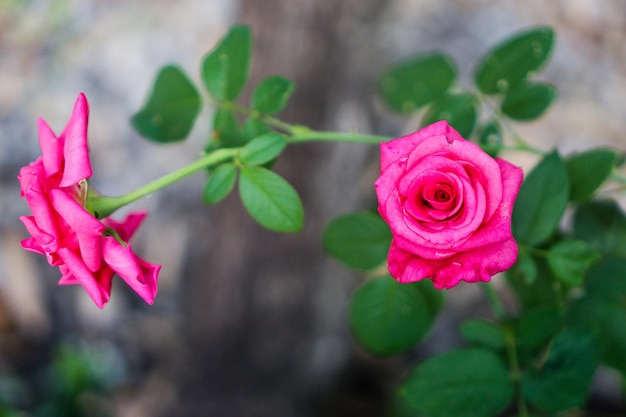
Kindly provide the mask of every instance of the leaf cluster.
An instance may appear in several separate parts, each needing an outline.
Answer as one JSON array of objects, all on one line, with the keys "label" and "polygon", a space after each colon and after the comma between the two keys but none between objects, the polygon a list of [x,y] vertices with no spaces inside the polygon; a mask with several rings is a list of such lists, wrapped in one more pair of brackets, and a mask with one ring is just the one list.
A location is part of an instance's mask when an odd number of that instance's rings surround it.
[{"label": "leaf cluster", "polygon": [[554,33],[551,28],[539,27],[521,32],[498,44],[477,62],[473,74],[474,88],[465,88],[457,83],[458,74],[457,67],[452,57],[442,52],[433,52],[414,55],[393,66],[380,77],[379,89],[382,100],[393,111],[407,116],[421,111],[421,127],[439,120],[447,120],[463,137],[476,140],[489,154],[496,155],[502,145],[501,119],[508,119],[521,122],[534,121],[546,112],[557,96],[554,86],[533,80],[550,59],[554,42]]},{"label": "leaf cluster", "polygon": [[233,159],[216,166],[207,167],[208,178],[202,193],[202,200],[208,205],[217,203],[225,198],[237,185],[240,197],[245,208],[258,223],[271,230],[286,232],[301,230],[304,216],[302,204],[296,191],[286,180],[271,170],[272,165],[287,145],[287,136],[273,125],[271,116],[284,109],[294,88],[293,82],[279,76],[270,76],[264,79],[253,89],[248,107],[238,105],[235,100],[239,97],[248,81],[252,55],[252,37],[248,27],[236,24],[202,60],[200,73],[204,89],[209,96],[203,100],[200,89],[190,79],[181,68],[175,65],[165,66],[158,72],[151,91],[143,107],[132,117],[131,122],[136,131],[145,138],[159,144],[180,142],[188,137],[194,127],[204,100],[214,107],[211,134],[205,146],[205,154],[228,148],[235,148],[239,150]]},{"label": "leaf cluster", "polygon": [[[494,417],[516,407],[519,416],[551,416],[585,407],[591,381],[600,363],[626,374],[626,327],[622,325],[626,320],[626,216],[615,202],[597,198],[600,189],[612,173],[619,159],[615,151],[599,148],[564,157],[556,151],[546,154],[525,178],[514,207],[511,229],[520,248],[517,264],[507,273],[507,281],[520,306],[505,317],[467,319],[458,328],[467,345],[432,357],[417,365],[400,383],[388,414],[395,417],[421,416],[436,417]],[[383,74],[378,85],[382,99],[392,111],[407,115],[422,111],[422,126],[444,118],[464,136],[476,140],[489,154],[496,155],[502,147],[502,121],[533,121],[545,113],[557,95],[552,86],[534,80],[551,55],[555,35],[550,28],[539,27],[516,34],[490,49],[474,68],[474,89],[464,89],[456,85],[457,71],[453,59],[440,52],[417,55],[399,63]],[[361,212],[342,216],[329,224],[324,235],[324,246],[329,253],[347,266],[369,272],[371,277],[353,295],[349,310],[350,323],[356,340],[371,353],[378,356],[400,355],[413,350],[427,335],[442,306],[443,295],[426,282],[401,285],[381,271],[392,236],[383,220],[375,212]]]}]

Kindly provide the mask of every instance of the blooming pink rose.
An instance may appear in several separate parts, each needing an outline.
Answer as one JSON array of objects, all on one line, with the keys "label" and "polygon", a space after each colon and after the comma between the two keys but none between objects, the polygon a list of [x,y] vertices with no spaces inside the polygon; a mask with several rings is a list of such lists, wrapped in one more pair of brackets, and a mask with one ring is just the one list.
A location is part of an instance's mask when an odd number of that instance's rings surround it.
[{"label": "blooming pink rose", "polygon": [[18,177],[21,187],[21,192],[33,214],[20,218],[32,237],[22,241],[22,246],[29,251],[45,255],[50,265],[59,267],[62,275],[59,285],[81,284],[97,306],[101,309],[110,298],[112,276],[116,273],[147,302],[152,304],[157,293],[157,277],[161,266],[148,263],[135,255],[127,242],[138,227],[147,213],[131,213],[121,224],[109,218],[99,220],[86,209],[88,179],[92,174],[87,143],[88,104],[84,94],[79,94],[69,121],[60,138],[56,136],[44,120],[37,121],[42,156],[29,165],[22,168]]},{"label": "blooming pink rose", "polygon": [[511,267],[517,259],[517,246],[511,234],[511,216],[514,202],[524,176],[521,169],[501,159],[493,159],[473,143],[464,139],[445,120],[430,125],[412,134],[381,144],[381,173],[375,185],[379,203],[378,210],[392,230],[393,238],[388,255],[389,271],[401,284],[430,278],[437,289],[450,288],[462,281],[470,282],[489,281],[492,276]]}]

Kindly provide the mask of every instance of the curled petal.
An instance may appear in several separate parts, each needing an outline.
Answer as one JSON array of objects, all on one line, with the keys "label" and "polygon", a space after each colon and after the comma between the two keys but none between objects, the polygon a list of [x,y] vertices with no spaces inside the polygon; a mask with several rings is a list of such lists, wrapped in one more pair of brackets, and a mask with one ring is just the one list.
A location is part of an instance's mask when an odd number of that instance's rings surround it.
[{"label": "curled petal", "polygon": [[148,263],[144,261],[133,253],[130,244],[124,246],[113,238],[113,237],[103,237],[102,247],[104,260],[111,269],[116,273],[143,299],[149,304],[153,304],[157,291],[157,277],[161,266]]},{"label": "curled petal", "polygon": [[43,164],[45,171],[45,177],[51,177],[62,170],[62,143],[56,136],[46,121],[40,118],[38,121],[38,132],[39,142],[42,153]]},{"label": "curled petal", "polygon": [[31,234],[32,238],[22,241],[22,246],[26,249],[38,253],[52,253],[58,251],[58,241],[56,237],[39,228],[35,220],[34,216],[23,216],[19,218],[25,226],[28,232]]},{"label": "curled petal", "polygon": [[37,239],[31,237],[23,240],[20,243],[23,248],[28,251],[39,254],[43,255],[47,254],[46,253],[45,249],[41,246],[37,240]]},{"label": "curled petal", "polygon": [[147,212],[143,211],[138,211],[136,212],[129,213],[123,221],[119,222],[109,217],[102,220],[105,225],[115,230],[123,241],[128,241],[132,236],[141,224],[147,215]]},{"label": "curled petal", "polygon": [[89,111],[89,107],[85,95],[81,92],[76,101],[71,116],[61,137],[63,144],[64,170],[60,184],[61,187],[68,187],[78,183],[83,179],[90,178],[92,174],[87,141],[87,127]]},{"label": "curled petal", "polygon": [[42,186],[41,179],[43,175],[43,165],[40,158],[34,163],[21,169],[18,178],[20,183],[22,196],[26,199],[27,203],[33,214],[33,217],[39,229],[44,231],[51,236],[58,237],[58,231],[53,212],[48,199],[46,190]]},{"label": "curled petal", "polygon": [[103,308],[110,297],[110,278],[107,286],[106,280],[98,280],[96,275],[88,269],[82,260],[67,248],[62,248],[57,252],[65,264],[62,270],[63,275],[59,283],[61,285],[69,285],[78,284],[82,285],[85,290],[90,297],[99,308]]},{"label": "curled petal", "polygon": [[101,259],[101,237],[106,227],[88,212],[77,202],[65,192],[61,190],[56,189],[50,191],[50,197],[54,208],[67,223],[75,234],[80,250],[81,256],[84,261],[86,266],[93,272],[97,271],[100,267]]}]

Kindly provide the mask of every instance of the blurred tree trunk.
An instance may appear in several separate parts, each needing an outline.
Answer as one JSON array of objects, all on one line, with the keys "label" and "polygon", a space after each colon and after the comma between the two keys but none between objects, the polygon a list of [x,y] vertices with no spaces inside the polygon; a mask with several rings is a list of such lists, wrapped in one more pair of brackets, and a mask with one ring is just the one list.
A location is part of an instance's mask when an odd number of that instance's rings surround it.
[{"label": "blurred tree trunk", "polygon": [[[373,182],[376,172],[374,147],[356,144],[302,144],[288,149],[276,166],[276,170],[293,184],[302,197],[306,215],[304,231],[286,236],[266,231],[252,221],[242,208],[238,196],[232,196],[216,207],[188,217],[201,237],[189,245],[187,268],[180,294],[182,313],[180,327],[183,348],[178,363],[179,390],[175,416],[360,416],[377,415],[378,387],[369,387],[367,375],[356,375],[363,369],[354,367],[354,352],[345,314],[349,294],[358,282],[351,274],[326,256],[321,249],[321,234],[324,226],[333,216],[373,205]],[[296,90],[290,104],[281,117],[288,121],[319,129],[348,130],[353,127],[365,131],[373,129],[369,117],[375,76],[380,68],[364,54],[370,53],[374,34],[365,29],[373,26],[384,0],[337,1],[333,0],[241,0],[241,20],[252,27],[254,42],[252,80],[247,92],[264,77],[280,73],[296,82]]]}]

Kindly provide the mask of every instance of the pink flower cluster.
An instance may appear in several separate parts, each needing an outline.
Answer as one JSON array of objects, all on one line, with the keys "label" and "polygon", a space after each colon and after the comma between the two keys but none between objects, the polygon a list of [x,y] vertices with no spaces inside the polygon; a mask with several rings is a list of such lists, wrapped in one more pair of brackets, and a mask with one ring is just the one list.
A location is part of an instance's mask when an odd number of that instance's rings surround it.
[{"label": "pink flower cluster", "polygon": [[32,215],[20,218],[32,237],[23,240],[22,245],[26,250],[45,255],[50,265],[59,267],[61,274],[60,285],[82,285],[95,304],[101,309],[110,298],[113,274],[117,274],[147,303],[152,304],[157,292],[157,283],[160,266],[149,263],[135,255],[128,241],[146,216],[145,212],[130,213],[121,223],[110,218],[98,219],[87,209],[88,179],[92,174],[87,141],[88,105],[85,95],[79,94],[67,126],[58,138],[44,120],[38,120],[38,131],[42,156],[29,165],[22,168],[18,177],[21,187],[21,194],[32,211]]},{"label": "pink flower cluster", "polygon": [[465,139],[445,121],[440,121],[409,135],[381,144],[381,173],[375,185],[379,203],[378,210],[392,230],[393,238],[388,257],[388,264],[391,275],[402,283],[430,278],[438,289],[453,287],[461,281],[472,282],[489,281],[492,275],[507,270],[516,262],[518,248],[511,232],[511,217],[514,203],[524,175],[521,169],[499,158],[494,159],[481,150],[479,146]]}]

